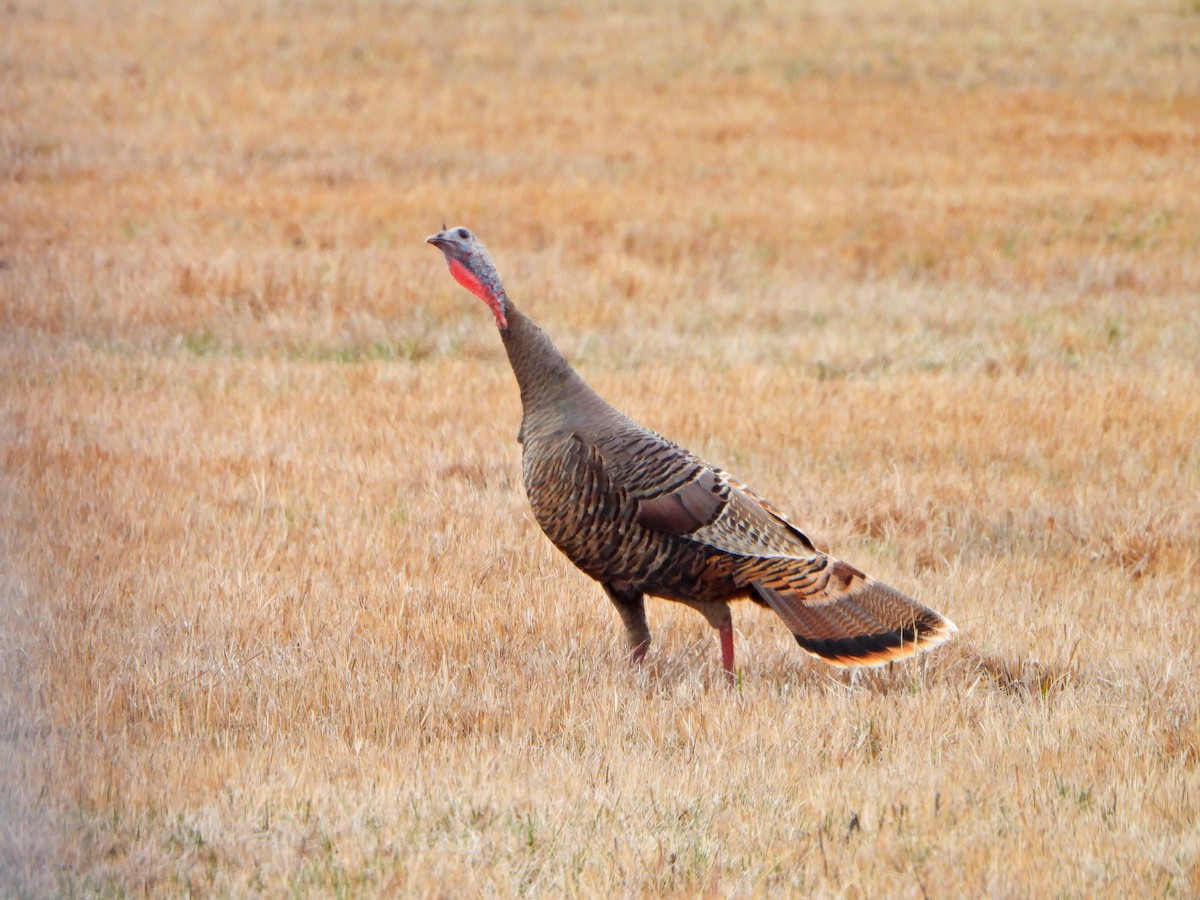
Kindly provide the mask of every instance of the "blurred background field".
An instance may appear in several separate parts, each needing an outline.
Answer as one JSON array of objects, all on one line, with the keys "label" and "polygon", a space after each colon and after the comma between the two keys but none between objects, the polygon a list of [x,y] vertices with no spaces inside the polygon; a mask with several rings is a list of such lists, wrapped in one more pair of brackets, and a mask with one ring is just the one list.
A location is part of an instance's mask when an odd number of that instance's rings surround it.
[{"label": "blurred background field", "polygon": [[[763,895],[913,896],[1196,895],[1200,890],[1200,11],[1195,3],[803,2],[593,3],[15,3],[0,8],[0,886],[4,895]],[[517,392],[487,310],[455,285],[423,238],[446,222],[472,226],[490,246],[511,294],[616,406],[731,470],[782,507],[822,545],[950,615],[962,634],[922,661],[850,679],[806,658],[764,610],[735,608],[741,684],[723,687],[713,634],[692,611],[652,601],[649,666],[627,671],[619,621],[601,592],[555,553],[533,524],[520,483]]]}]

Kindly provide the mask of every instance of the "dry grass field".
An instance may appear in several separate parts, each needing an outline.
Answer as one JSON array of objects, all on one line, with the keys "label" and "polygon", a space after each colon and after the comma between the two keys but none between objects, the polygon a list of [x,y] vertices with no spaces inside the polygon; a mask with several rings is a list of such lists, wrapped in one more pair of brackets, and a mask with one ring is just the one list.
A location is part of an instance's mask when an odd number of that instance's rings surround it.
[{"label": "dry grass field", "polygon": [[[1194,2],[723,2],[671,3],[9,2],[0,16],[0,896],[978,896],[1200,896],[1200,5]],[[533,523],[520,482],[517,393],[488,310],[454,284],[425,237],[445,220],[474,227],[491,247],[511,293],[615,405],[729,469],[788,511],[822,545],[951,616],[962,633],[921,660],[851,677],[807,658],[767,610],[735,608],[740,683],[723,684],[715,635],[692,610],[651,601],[655,642],[641,672],[625,667],[621,624],[602,592],[558,555]]]}]

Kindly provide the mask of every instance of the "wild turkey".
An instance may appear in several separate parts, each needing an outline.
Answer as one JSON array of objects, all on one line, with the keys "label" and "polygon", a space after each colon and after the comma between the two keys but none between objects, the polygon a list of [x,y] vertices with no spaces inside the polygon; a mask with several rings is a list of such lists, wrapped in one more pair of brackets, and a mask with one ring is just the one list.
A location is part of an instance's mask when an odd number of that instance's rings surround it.
[{"label": "wild turkey", "polygon": [[509,301],[487,249],[469,230],[456,226],[426,238],[443,252],[452,276],[491,308],[520,389],[523,417],[517,439],[523,446],[523,472],[527,494],[536,518],[549,539],[583,572],[600,582],[624,621],[632,662],[641,662],[651,640],[643,603],[646,594],[681,602],[698,610],[719,633],[724,671],[734,677],[733,632],[729,601],[747,598],[776,611],[805,651],[835,665],[880,665],[944,643],[957,628],[947,618],[821,551],[777,509],[727,473],[620,413],[586,385],[542,330]]}]

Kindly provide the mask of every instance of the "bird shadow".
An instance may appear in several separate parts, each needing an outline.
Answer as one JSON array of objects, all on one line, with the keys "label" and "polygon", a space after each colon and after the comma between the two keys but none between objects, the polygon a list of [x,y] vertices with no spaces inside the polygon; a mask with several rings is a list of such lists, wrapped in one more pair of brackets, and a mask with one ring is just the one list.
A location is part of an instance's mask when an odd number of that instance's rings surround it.
[{"label": "bird shadow", "polygon": [[831,686],[882,695],[912,694],[946,687],[962,694],[984,689],[1020,698],[1047,697],[1080,687],[1087,679],[1078,664],[1074,647],[1062,658],[1045,661],[1032,656],[1014,656],[983,650],[970,641],[959,638],[950,644],[914,658],[874,668],[831,669],[818,661],[812,661],[805,672],[791,674],[791,680],[806,684]]},{"label": "bird shadow", "polygon": [[1083,686],[1088,680],[1079,663],[1076,646],[1065,650],[1060,659],[1042,660],[1031,655],[1017,656],[982,648],[961,636],[946,645],[909,659],[872,668],[861,667],[837,668],[816,659],[797,659],[794,648],[783,648],[771,659],[753,660],[739,670],[731,681],[711,657],[711,643],[702,639],[669,653],[650,654],[642,665],[630,666],[627,660],[623,663],[633,678],[649,693],[672,697],[681,691],[744,694],[766,685],[780,692],[814,693],[829,690],[859,692],[881,695],[908,695],[937,690],[950,690],[962,696],[980,690],[1021,698],[1048,698]]}]

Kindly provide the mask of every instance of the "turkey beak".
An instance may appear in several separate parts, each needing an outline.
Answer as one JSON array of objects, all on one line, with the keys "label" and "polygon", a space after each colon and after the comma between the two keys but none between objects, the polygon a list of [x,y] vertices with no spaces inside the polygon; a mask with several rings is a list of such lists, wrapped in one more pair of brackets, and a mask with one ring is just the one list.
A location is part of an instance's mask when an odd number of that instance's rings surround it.
[{"label": "turkey beak", "polygon": [[448,251],[453,245],[449,239],[443,236],[445,233],[437,233],[426,238],[426,243],[433,245],[444,252]]}]

